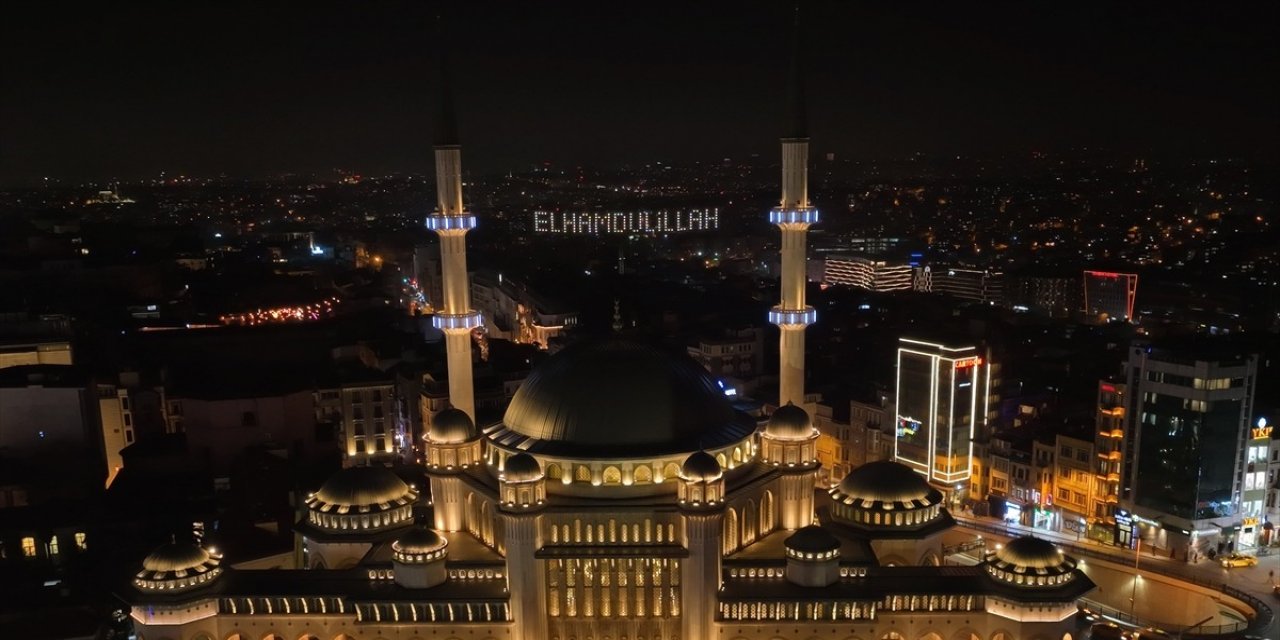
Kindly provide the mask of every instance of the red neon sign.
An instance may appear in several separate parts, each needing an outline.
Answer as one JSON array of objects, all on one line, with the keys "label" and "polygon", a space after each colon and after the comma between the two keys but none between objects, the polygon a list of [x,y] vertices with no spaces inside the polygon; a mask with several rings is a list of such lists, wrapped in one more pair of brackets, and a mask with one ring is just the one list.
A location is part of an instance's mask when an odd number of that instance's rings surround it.
[{"label": "red neon sign", "polygon": [[981,365],[982,361],[981,357],[977,357],[976,356],[955,361],[955,368],[964,368],[975,367]]}]

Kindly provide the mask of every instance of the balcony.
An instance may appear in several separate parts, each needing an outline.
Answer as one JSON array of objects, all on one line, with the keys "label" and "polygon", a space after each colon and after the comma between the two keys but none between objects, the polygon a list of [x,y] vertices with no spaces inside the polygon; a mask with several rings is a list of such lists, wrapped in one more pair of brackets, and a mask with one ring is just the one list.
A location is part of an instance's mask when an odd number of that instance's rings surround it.
[{"label": "balcony", "polygon": [[789,208],[776,207],[770,210],[768,218],[771,224],[780,225],[806,225],[817,224],[820,220],[820,215],[818,209],[812,207],[787,209]]},{"label": "balcony", "polygon": [[426,228],[433,231],[453,231],[455,230],[466,231],[476,228],[477,222],[476,216],[468,214],[458,215],[453,215],[431,214],[426,219]]}]

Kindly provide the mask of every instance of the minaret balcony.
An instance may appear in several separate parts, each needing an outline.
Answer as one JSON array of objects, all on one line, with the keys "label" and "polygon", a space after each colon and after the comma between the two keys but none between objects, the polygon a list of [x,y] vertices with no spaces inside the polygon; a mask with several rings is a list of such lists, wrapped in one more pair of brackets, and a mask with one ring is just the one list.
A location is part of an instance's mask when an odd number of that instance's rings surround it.
[{"label": "minaret balcony", "polygon": [[475,215],[468,214],[456,215],[448,215],[436,213],[426,217],[426,226],[429,230],[438,232],[445,231],[468,231],[475,228],[477,224],[477,219]]},{"label": "minaret balcony", "polygon": [[807,305],[804,309],[798,310],[788,310],[775,306],[768,312],[768,319],[770,323],[780,326],[807,326],[816,323],[817,319],[817,311],[812,307]]},{"label": "minaret balcony", "polygon": [[432,326],[437,329],[442,330],[470,330],[481,326],[483,322],[481,313],[477,311],[470,311],[462,314],[438,314],[432,317]]},{"label": "minaret balcony", "polygon": [[810,225],[820,223],[820,214],[817,208],[811,207],[795,208],[775,207],[769,211],[769,223],[777,225]]}]

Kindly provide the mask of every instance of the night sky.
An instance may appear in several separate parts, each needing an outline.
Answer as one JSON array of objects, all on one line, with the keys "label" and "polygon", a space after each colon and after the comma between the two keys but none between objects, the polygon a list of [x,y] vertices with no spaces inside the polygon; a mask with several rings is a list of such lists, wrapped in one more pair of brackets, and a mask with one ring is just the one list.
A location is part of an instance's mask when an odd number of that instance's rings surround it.
[{"label": "night sky", "polygon": [[[236,2],[146,3],[139,7],[32,2],[7,8],[0,24],[0,185],[36,183],[43,175],[68,180],[153,177],[160,172],[254,177],[285,172],[430,172],[435,6],[425,3],[299,3],[268,7]],[[915,152],[981,155],[1100,146],[1119,151],[1269,156],[1280,146],[1275,4],[1242,8],[1215,2],[1173,9],[1162,3],[955,3],[804,3],[810,121],[814,150],[848,158],[895,158]],[[776,153],[786,66],[790,3],[464,3],[445,11],[466,166],[474,171],[521,169],[535,162],[598,164],[701,160]]]}]

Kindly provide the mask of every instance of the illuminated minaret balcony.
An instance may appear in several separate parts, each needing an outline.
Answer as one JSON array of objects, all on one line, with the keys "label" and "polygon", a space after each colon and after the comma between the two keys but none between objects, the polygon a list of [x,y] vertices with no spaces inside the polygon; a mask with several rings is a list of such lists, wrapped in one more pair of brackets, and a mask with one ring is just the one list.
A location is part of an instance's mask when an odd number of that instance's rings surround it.
[{"label": "illuminated minaret balcony", "polygon": [[793,208],[781,207],[776,207],[770,210],[768,217],[770,223],[784,228],[791,227],[803,230],[809,226],[820,222],[820,214],[818,209],[813,207],[797,207]]},{"label": "illuminated minaret balcony", "polygon": [[483,322],[482,314],[478,311],[471,311],[466,313],[454,314],[441,313],[432,317],[432,326],[437,329],[444,331],[455,330],[470,330],[482,326]]},{"label": "illuminated minaret balcony", "polygon": [[425,225],[427,229],[437,232],[445,232],[452,231],[465,232],[474,229],[477,225],[477,220],[476,216],[471,214],[453,215],[449,215],[438,213],[434,213],[426,218]]},{"label": "illuminated minaret balcony", "polygon": [[810,306],[797,310],[789,310],[783,309],[779,306],[775,306],[768,312],[768,319],[770,323],[782,327],[804,327],[816,323],[817,319],[817,313],[815,309]]}]

